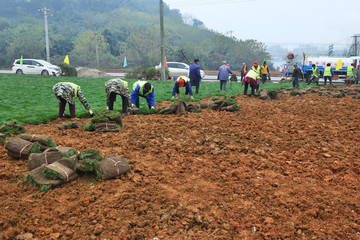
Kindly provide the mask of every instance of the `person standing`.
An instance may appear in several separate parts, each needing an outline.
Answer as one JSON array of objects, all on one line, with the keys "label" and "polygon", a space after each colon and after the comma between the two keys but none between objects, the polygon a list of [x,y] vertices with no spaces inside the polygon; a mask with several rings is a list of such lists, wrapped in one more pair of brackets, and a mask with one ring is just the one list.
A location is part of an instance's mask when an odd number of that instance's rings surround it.
[{"label": "person standing", "polygon": [[172,96],[171,100],[174,100],[175,94],[176,92],[177,96],[177,100],[178,99],[180,98],[180,94],[179,89],[180,87],[184,87],[186,88],[185,93],[185,98],[189,97],[188,96],[189,93],[190,95],[192,100],[194,100],[193,96],[192,87],[191,89],[190,79],[187,77],[183,76],[179,76],[175,82],[174,87],[172,92]]},{"label": "person standing", "polygon": [[331,67],[331,64],[329,63],[327,63],[327,65],[324,69],[324,75],[323,73],[324,82],[324,86],[326,86],[327,80],[328,78],[329,80],[330,87],[332,85],[332,81],[333,71]]},{"label": "person standing", "polygon": [[225,91],[226,89],[226,84],[229,79],[229,74],[232,74],[232,71],[231,71],[229,66],[227,65],[226,61],[223,61],[223,64],[219,67],[217,79],[220,80],[220,91],[223,90]]},{"label": "person standing", "polygon": [[299,78],[301,77],[302,73],[300,68],[295,64],[294,66],[293,77],[293,88],[298,88],[299,90]]},{"label": "person standing", "polygon": [[270,73],[268,65],[267,66],[266,61],[264,61],[262,66],[261,67],[261,75],[262,83],[264,84],[266,81],[269,75],[269,79],[270,77]]},{"label": "person standing", "polygon": [[307,85],[308,85],[313,82],[317,84],[318,86],[319,82],[319,74],[320,76],[319,68],[314,64],[312,64],[312,73],[311,77],[307,83]]},{"label": "person standing", "polygon": [[259,66],[257,61],[254,61],[253,65],[251,69],[254,70],[255,70],[255,71],[257,75],[256,81],[257,79],[256,89],[257,93],[259,91],[260,79],[260,73],[261,69],[260,66]]},{"label": "person standing", "polygon": [[111,79],[105,83],[105,89],[107,96],[107,109],[109,110],[113,110],[114,103],[116,100],[116,95],[120,95],[122,99],[122,112],[123,114],[127,114],[128,109],[131,105],[131,99],[128,86],[128,82],[125,81],[121,79]]},{"label": "person standing", "polygon": [[356,81],[355,79],[355,84],[358,84],[360,81],[360,66],[359,64],[355,70],[355,75]]},{"label": "person standing", "polygon": [[349,86],[351,86],[353,80],[354,82],[355,80],[354,69],[354,65],[356,64],[352,63],[351,64],[347,69],[346,85]]},{"label": "person standing", "polygon": [[240,72],[241,72],[241,82],[243,82],[243,78],[245,77],[245,73],[248,71],[247,67],[245,63],[243,63],[242,66],[242,68]]},{"label": "person standing", "polygon": [[149,82],[143,81],[138,81],[133,84],[133,91],[131,94],[131,105],[132,107],[136,106],[138,109],[140,105],[140,101],[139,98],[140,96],[146,99],[148,106],[149,109],[154,109],[155,107],[155,101],[154,88]]},{"label": "person standing", "polygon": [[251,95],[254,96],[255,94],[255,90],[257,86],[258,82],[257,81],[259,77],[258,73],[254,69],[250,69],[249,71],[245,73],[245,77],[242,83],[244,86],[245,84],[244,93],[244,97],[248,96],[247,95],[247,92],[249,84],[250,84],[251,90]]},{"label": "person standing", "polygon": [[190,67],[189,72],[190,83],[192,87],[195,86],[196,88],[195,94],[199,94],[199,89],[201,80],[201,76],[199,64],[199,59],[197,58],[195,58],[194,61]]},{"label": "person standing", "polygon": [[70,115],[71,118],[75,118],[75,98],[78,97],[80,101],[88,112],[90,116],[94,116],[90,106],[82,92],[80,86],[70,82],[61,82],[56,84],[55,84],[52,89],[53,92],[59,101],[59,111],[58,118],[61,118],[65,116],[64,112],[65,112],[66,103],[70,104],[69,105]]}]

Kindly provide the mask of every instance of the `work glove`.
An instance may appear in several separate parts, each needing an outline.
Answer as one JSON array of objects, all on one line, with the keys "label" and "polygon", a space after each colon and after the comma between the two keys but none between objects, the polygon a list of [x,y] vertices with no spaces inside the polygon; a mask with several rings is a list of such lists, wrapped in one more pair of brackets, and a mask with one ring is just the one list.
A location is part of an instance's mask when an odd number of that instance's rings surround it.
[{"label": "work glove", "polygon": [[135,105],[133,104],[131,104],[131,108],[135,107]]},{"label": "work glove", "polygon": [[172,96],[171,100],[174,100],[175,96]]},{"label": "work glove", "polygon": [[191,96],[191,100],[194,100],[194,98],[195,97]]},{"label": "work glove", "polygon": [[152,105],[151,109],[155,109],[154,105],[153,107]]},{"label": "work glove", "polygon": [[90,117],[93,117],[94,115],[94,114],[91,109],[88,111]]},{"label": "work glove", "polygon": [[106,109],[109,110],[109,109],[108,105]]}]

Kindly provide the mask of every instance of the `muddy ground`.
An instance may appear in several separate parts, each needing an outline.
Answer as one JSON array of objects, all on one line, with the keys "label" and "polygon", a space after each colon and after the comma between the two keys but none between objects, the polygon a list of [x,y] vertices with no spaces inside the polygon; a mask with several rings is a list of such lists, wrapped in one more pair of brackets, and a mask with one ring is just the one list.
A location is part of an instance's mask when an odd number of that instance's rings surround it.
[{"label": "muddy ground", "polygon": [[[56,127],[67,120],[57,120],[46,124],[26,126],[26,133],[53,136],[57,145],[70,146],[78,150],[99,149],[103,155],[116,154],[127,158],[132,168],[132,173],[113,180],[95,181],[95,175],[86,175],[73,182],[45,193],[24,181],[23,177],[27,172],[26,161],[10,159],[7,155],[4,147],[0,146],[0,239],[93,239],[341,239],[360,239],[360,131],[360,101],[347,96],[341,99],[324,97],[313,93],[300,96],[280,95],[280,100],[262,100],[251,97],[237,97],[241,110],[233,113],[228,112],[204,111],[198,114],[192,113],[185,115],[133,115],[124,117],[124,127],[120,133],[97,133],[74,129],[59,131]],[[80,119],[80,123],[87,124],[90,119]],[[170,103],[165,102],[157,106],[166,106]]]}]

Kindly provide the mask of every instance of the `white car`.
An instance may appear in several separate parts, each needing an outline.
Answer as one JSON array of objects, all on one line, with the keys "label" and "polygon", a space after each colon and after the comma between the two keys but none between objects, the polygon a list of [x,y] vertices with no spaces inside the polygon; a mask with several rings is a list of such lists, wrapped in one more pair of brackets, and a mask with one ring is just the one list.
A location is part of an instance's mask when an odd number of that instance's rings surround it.
[{"label": "white car", "polygon": [[[189,68],[190,68],[188,64],[179,62],[167,62],[169,73],[170,78],[176,76],[189,76]],[[201,77],[204,78],[205,74],[204,71],[200,70]],[[161,63],[154,68],[159,69],[161,68],[161,67]]]},{"label": "white car", "polygon": [[18,74],[25,74],[46,75],[50,75],[59,76],[61,73],[61,68],[48,62],[43,60],[33,59],[23,59],[23,61],[22,66],[20,63],[21,59],[16,59],[13,64],[12,67],[12,72]]}]

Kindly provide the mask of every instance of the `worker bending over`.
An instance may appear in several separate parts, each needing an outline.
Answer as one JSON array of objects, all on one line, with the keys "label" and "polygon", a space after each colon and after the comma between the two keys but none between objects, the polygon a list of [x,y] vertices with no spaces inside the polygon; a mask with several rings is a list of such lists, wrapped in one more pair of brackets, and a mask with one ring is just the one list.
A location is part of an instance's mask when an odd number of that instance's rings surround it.
[{"label": "worker bending over", "polygon": [[148,104],[148,108],[150,109],[154,109],[155,103],[154,87],[149,83],[145,81],[138,81],[133,84],[133,91],[131,94],[131,101],[132,107],[135,106],[136,106],[138,109],[140,104],[139,97],[140,96],[145,98]]},{"label": "worker bending over", "polygon": [[127,114],[128,109],[131,105],[131,97],[129,91],[128,84],[129,83],[121,79],[111,79],[105,83],[105,89],[107,96],[107,109],[109,110],[113,110],[114,103],[116,100],[116,95],[120,95],[122,99],[122,112],[123,114]]},{"label": "worker bending over", "polygon": [[71,118],[75,118],[75,98],[78,97],[80,101],[86,109],[87,109],[90,116],[93,116],[93,113],[88,102],[87,101],[82,92],[80,86],[70,82],[62,82],[55,84],[52,89],[53,92],[59,101],[59,111],[58,118],[61,118],[65,116],[64,111],[65,113],[65,107],[67,102],[69,104],[70,116]]},{"label": "worker bending over", "polygon": [[186,88],[185,93],[185,98],[189,97],[188,96],[189,93],[190,95],[192,100],[194,100],[193,96],[192,87],[191,89],[190,79],[187,77],[183,76],[179,76],[175,82],[174,87],[172,92],[172,96],[171,100],[174,100],[175,94],[176,92],[177,96],[177,100],[178,99],[180,98],[180,94],[179,89],[180,87],[184,87]]},{"label": "worker bending over", "polygon": [[245,74],[245,77],[242,84],[245,85],[244,92],[244,97],[248,96],[247,95],[247,92],[249,84],[250,84],[251,90],[251,95],[254,96],[255,94],[255,89],[257,88],[258,80],[260,79],[259,75],[256,70],[252,69]]},{"label": "worker bending over", "polygon": [[320,72],[318,67],[314,64],[312,64],[312,75],[310,79],[307,83],[307,85],[308,85],[313,82],[317,84],[318,86],[319,82],[319,78]]}]

